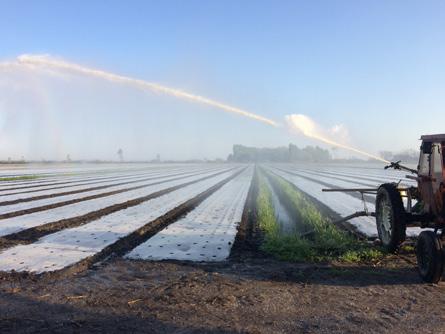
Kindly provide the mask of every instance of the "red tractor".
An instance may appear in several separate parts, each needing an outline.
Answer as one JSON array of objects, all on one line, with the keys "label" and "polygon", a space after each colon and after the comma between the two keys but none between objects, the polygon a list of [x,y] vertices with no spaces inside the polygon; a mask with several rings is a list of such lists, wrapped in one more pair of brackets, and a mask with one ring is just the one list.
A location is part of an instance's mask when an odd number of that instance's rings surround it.
[{"label": "red tractor", "polygon": [[417,187],[402,187],[397,183],[384,183],[376,189],[323,189],[323,191],[357,191],[362,194],[376,194],[375,212],[370,213],[366,210],[350,215],[340,221],[345,221],[358,216],[375,216],[378,234],[384,248],[391,252],[396,252],[400,245],[405,240],[407,227],[416,226],[427,229],[419,234],[416,246],[416,253],[419,273],[422,279],[427,282],[436,283],[441,280],[445,261],[445,249],[443,245],[445,232],[445,134],[438,135],[425,135],[421,137],[422,142],[420,155],[417,170],[406,167],[400,164],[400,160],[385,167],[408,171],[413,174],[406,177],[417,181]]}]

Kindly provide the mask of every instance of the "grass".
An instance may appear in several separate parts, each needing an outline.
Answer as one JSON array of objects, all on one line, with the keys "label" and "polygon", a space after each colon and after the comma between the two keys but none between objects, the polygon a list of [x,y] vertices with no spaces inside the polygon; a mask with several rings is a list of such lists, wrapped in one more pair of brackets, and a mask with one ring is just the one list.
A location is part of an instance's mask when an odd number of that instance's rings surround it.
[{"label": "grass", "polygon": [[40,178],[40,176],[36,175],[23,175],[23,176],[5,177],[0,177],[0,182],[3,181],[15,181],[30,180],[34,180]]},{"label": "grass", "polygon": [[287,209],[295,214],[298,224],[302,224],[310,233],[301,236],[297,233],[281,234],[272,203],[272,194],[265,180],[265,175],[260,171],[257,175],[258,189],[258,195],[256,201],[258,224],[264,235],[264,241],[261,247],[263,251],[273,255],[280,259],[290,261],[330,261],[335,260],[352,263],[366,261],[374,261],[382,257],[383,253],[378,249],[371,247],[367,244],[358,240],[353,236],[332,224],[329,219],[322,214],[308,197],[285,180],[275,175],[268,176],[271,183],[277,191],[279,197],[286,205]]}]

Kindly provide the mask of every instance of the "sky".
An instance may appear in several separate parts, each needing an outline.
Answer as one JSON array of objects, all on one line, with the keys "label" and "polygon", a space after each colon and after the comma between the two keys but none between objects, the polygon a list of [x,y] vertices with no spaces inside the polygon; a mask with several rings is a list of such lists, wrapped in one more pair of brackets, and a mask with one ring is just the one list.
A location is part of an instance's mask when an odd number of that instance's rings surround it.
[{"label": "sky", "polygon": [[[420,134],[445,133],[445,1],[363,1],[359,0],[343,1],[193,1],[10,1],[0,0],[0,62],[12,61],[21,54],[41,54],[126,76],[154,82],[210,98],[282,122],[287,114],[304,114],[336,138],[334,129],[342,129],[339,140],[372,153],[418,148]],[[285,126],[277,128],[210,107],[77,74],[42,71],[0,71],[0,158],[64,159],[68,153],[74,159],[117,159],[117,149],[122,148],[126,159],[154,159],[159,152],[161,159],[226,158],[234,144],[271,147],[290,144],[329,146],[289,131]],[[336,153],[342,156],[351,156],[348,152]]]}]

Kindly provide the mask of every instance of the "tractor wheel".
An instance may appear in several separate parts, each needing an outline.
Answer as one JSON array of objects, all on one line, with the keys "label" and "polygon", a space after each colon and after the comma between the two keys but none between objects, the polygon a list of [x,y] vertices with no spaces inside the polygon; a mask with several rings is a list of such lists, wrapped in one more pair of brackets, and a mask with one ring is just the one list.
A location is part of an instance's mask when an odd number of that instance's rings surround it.
[{"label": "tractor wheel", "polygon": [[425,282],[432,283],[438,283],[441,279],[444,267],[444,255],[441,241],[435,232],[429,231],[424,231],[420,233],[417,241],[416,250],[417,261],[419,273],[421,277]]},{"label": "tractor wheel", "polygon": [[385,249],[390,252],[395,252],[403,241],[405,240],[406,234],[406,214],[402,199],[396,185],[392,183],[388,183],[380,186],[377,193],[376,202],[376,222],[378,235]]}]

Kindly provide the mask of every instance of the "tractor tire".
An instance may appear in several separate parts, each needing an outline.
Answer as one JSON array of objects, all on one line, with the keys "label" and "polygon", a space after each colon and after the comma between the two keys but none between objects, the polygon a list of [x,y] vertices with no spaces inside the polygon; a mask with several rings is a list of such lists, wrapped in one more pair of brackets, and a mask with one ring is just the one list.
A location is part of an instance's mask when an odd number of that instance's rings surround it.
[{"label": "tractor tire", "polygon": [[437,234],[432,231],[424,231],[419,234],[416,246],[416,254],[419,274],[424,281],[428,283],[438,283],[442,277],[444,266],[444,255],[442,243]]},{"label": "tractor tire", "polygon": [[406,214],[402,199],[395,183],[387,183],[380,186],[377,193],[376,202],[376,222],[379,239],[380,239],[384,248],[389,252],[396,252],[401,244],[406,238]]}]

